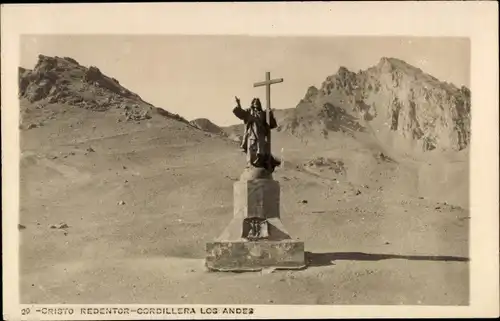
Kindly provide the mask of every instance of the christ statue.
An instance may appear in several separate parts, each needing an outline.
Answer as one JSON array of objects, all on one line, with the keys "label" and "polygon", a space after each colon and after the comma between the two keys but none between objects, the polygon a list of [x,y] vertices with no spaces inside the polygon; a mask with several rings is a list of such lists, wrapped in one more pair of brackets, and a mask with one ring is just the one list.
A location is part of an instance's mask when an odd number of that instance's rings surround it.
[{"label": "christ statue", "polygon": [[237,106],[233,110],[234,115],[244,122],[245,128],[241,146],[247,156],[247,166],[252,166],[258,168],[264,168],[273,173],[273,170],[282,163],[271,154],[270,145],[270,131],[278,126],[272,111],[269,109],[269,124],[266,119],[266,113],[262,108],[261,103],[259,98],[254,98],[251,103],[250,107],[246,109],[242,108],[238,97],[236,97]]}]

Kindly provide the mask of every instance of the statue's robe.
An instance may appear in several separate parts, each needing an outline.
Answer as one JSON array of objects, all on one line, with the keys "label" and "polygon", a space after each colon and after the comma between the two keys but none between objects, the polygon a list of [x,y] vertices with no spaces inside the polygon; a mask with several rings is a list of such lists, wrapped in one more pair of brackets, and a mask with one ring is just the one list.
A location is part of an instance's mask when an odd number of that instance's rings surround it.
[{"label": "statue's robe", "polygon": [[234,115],[243,121],[245,125],[245,129],[242,140],[241,147],[247,154],[247,160],[248,164],[257,167],[264,167],[272,170],[280,163],[269,154],[268,155],[266,146],[268,141],[270,130],[277,127],[277,123],[272,111],[270,113],[270,124],[267,123],[266,118],[266,111],[253,108],[244,109],[238,106],[233,109]]}]

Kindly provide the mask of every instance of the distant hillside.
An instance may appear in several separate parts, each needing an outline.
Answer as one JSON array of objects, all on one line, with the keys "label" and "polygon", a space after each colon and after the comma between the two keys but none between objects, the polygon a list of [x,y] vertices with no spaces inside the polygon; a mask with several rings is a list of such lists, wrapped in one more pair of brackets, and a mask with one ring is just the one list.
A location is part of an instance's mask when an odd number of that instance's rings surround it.
[{"label": "distant hillside", "polygon": [[199,118],[194,120],[190,121],[190,124],[195,127],[201,130],[215,134],[226,136],[226,133],[218,126],[209,120],[205,118]]},{"label": "distant hillside", "polygon": [[279,120],[279,130],[291,133],[296,136],[308,136],[328,138],[329,133],[336,132],[352,135],[358,132],[369,132],[380,140],[398,147],[407,147],[417,150],[425,151],[437,149],[458,151],[466,148],[470,141],[470,111],[471,107],[470,90],[465,87],[458,88],[452,84],[444,82],[401,60],[393,58],[382,58],[377,65],[366,70],[354,73],[342,66],[334,75],[327,77],[319,89],[313,86],[308,88],[304,97],[292,112],[287,109],[285,117]]},{"label": "distant hillside", "polygon": [[40,55],[36,65],[32,71],[19,66],[19,97],[26,99],[31,103],[42,107],[46,104],[64,104],[83,108],[91,111],[102,112],[112,109],[121,109],[123,113],[119,113],[119,121],[139,121],[153,117],[166,117],[188,123],[188,121],[178,115],[169,112],[161,108],[156,107],[145,101],[138,95],[125,88],[115,79],[105,75],[96,67],[92,66],[88,68],[79,64],[76,60],[68,57],[51,57]]}]

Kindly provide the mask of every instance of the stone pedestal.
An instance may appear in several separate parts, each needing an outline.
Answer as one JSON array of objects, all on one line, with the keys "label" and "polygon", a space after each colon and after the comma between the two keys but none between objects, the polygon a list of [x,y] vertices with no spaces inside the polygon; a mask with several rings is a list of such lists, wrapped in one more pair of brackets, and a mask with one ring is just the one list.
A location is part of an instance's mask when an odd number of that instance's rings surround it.
[{"label": "stone pedestal", "polygon": [[206,265],[209,270],[224,271],[256,271],[266,268],[296,269],[305,268],[304,243],[292,239],[280,219],[280,187],[279,182],[275,181],[269,173],[259,169],[249,169],[242,174],[239,181],[234,183],[234,215],[232,220],[216,241],[207,243],[206,250]]}]

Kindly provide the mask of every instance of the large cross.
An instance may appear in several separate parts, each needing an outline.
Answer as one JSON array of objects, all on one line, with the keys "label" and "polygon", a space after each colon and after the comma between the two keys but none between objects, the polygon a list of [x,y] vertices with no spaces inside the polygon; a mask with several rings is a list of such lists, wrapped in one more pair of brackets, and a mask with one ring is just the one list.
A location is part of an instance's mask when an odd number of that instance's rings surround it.
[{"label": "large cross", "polygon": [[[273,79],[271,79],[270,72],[266,72],[265,77],[265,81],[259,82],[253,84],[254,87],[266,86],[266,119],[268,124],[270,124],[270,119],[271,101],[271,97],[270,93],[271,89],[271,85],[274,84],[283,82],[283,78]],[[268,155],[271,155],[271,132],[270,130],[268,135],[266,147],[267,149]]]}]

